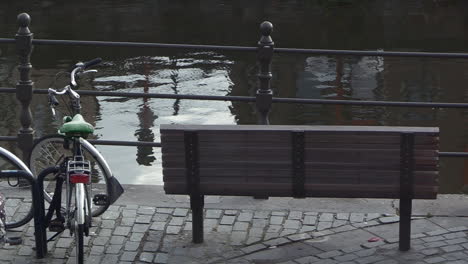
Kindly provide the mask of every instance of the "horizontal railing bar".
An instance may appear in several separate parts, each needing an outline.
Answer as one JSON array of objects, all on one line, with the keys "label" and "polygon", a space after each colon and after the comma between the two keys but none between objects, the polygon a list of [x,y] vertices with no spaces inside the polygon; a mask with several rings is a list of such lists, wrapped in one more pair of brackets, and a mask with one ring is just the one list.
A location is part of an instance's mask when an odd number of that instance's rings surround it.
[{"label": "horizontal railing bar", "polygon": [[416,57],[439,58],[468,58],[468,53],[452,53],[430,52],[410,52],[388,51],[375,51],[353,50],[339,50],[317,49],[309,49],[287,48],[275,48],[274,51],[276,53],[293,53],[306,54],[321,55],[325,55],[358,56],[370,56],[393,57]]},{"label": "horizontal railing bar", "polygon": [[412,102],[390,101],[371,101],[349,100],[343,100],[321,99],[314,99],[292,98],[274,98],[271,100],[275,103],[287,103],[310,104],[316,104],[339,105],[350,105],[373,106],[378,106],[401,107],[419,107],[442,108],[468,108],[468,103],[449,103],[427,102]]},{"label": "horizontal railing bar", "polygon": [[[278,103],[287,103],[310,104],[342,105],[378,106],[399,107],[417,107],[440,108],[468,108],[468,103],[451,103],[429,102],[412,102],[390,101],[372,101],[350,100],[313,99],[295,98],[282,98],[274,97],[271,102]],[[138,93],[102,91],[80,90],[82,91],[76,91],[81,95],[108,96],[122,97],[143,98],[179,99],[208,100],[234,101],[249,102],[256,102],[256,97],[240,96],[220,96],[198,95],[172,94],[142,93]],[[0,92],[14,93],[16,88],[0,88]],[[43,89],[36,89],[32,92],[39,94],[47,94],[47,90]]]},{"label": "horizontal railing bar", "polygon": [[[106,140],[102,140],[90,139],[88,140],[91,144],[96,145],[101,145],[124,146],[142,146],[157,147],[161,147],[161,143],[159,142],[137,141],[128,141]],[[439,156],[442,157],[468,157],[468,152],[439,152]],[[17,141],[17,137],[15,136],[0,136],[0,141]],[[36,138],[34,140],[36,141],[40,138]]]},{"label": "horizontal railing bar", "polygon": [[17,141],[17,137],[15,136],[0,136],[0,141]]},{"label": "horizontal railing bar", "polygon": [[468,158],[468,152],[439,152],[439,157],[461,157]]},{"label": "horizontal railing bar", "polygon": [[[103,41],[70,40],[34,39],[31,41],[35,45],[63,45],[86,46],[120,47],[156,48],[167,48],[217,50],[238,51],[257,51],[258,47],[238,46],[208,45],[180,44],[154,43],[138,42],[125,42]],[[411,52],[389,51],[375,51],[353,50],[339,50],[317,49],[284,48],[283,48],[275,48],[274,53],[291,53],[302,54],[325,55],[360,56],[371,56],[394,57],[416,57],[439,58],[468,58],[468,53],[454,53],[432,52]],[[0,38],[0,43],[15,43],[15,39],[9,38]]]},{"label": "horizontal railing bar", "polygon": [[62,45],[85,46],[91,46],[114,47],[123,47],[146,48],[167,48],[186,49],[209,50],[215,50],[238,51],[256,51],[259,49],[257,47],[237,46],[208,45],[181,44],[152,43],[136,42],[122,42],[100,41],[94,41],[72,40],[57,40],[39,39],[35,39],[31,42],[35,45]]},{"label": "horizontal railing bar", "polygon": [[17,41],[16,40],[12,38],[0,38],[0,43],[6,43],[11,44],[9,43],[13,44]]}]

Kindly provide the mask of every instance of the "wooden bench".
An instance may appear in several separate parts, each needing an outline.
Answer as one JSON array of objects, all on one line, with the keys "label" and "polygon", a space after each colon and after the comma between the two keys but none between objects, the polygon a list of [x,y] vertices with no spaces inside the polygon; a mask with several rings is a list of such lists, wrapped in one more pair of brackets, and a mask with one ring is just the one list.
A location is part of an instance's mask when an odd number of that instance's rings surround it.
[{"label": "wooden bench", "polygon": [[167,194],[189,194],[193,219],[193,242],[198,243],[203,242],[203,217],[204,195],[293,197],[380,198],[400,199],[400,250],[409,250],[410,243],[412,199],[436,199],[438,188],[438,128],[371,126],[318,126],[198,125],[161,125],[161,136],[164,189]]}]

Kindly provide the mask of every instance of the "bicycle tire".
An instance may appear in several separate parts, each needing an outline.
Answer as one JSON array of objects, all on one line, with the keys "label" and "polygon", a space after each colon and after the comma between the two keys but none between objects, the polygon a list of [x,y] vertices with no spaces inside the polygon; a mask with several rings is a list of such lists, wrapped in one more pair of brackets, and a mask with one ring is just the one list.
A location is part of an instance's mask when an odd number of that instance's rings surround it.
[{"label": "bicycle tire", "polygon": [[[74,156],[70,149],[63,148],[65,137],[61,135],[49,135],[41,138],[33,145],[29,158],[29,166],[33,174],[36,175],[42,170],[48,167],[62,163],[64,157]],[[92,172],[92,186],[90,189],[90,198],[95,193],[105,193],[109,198],[111,190],[108,180],[112,175],[108,175],[107,170],[104,164],[100,162],[98,158],[93,153],[99,152],[89,144],[87,145],[81,144],[85,159],[91,162]],[[98,216],[105,212],[110,205],[110,202],[105,205],[99,206],[94,206],[91,210],[91,215],[94,217]],[[44,197],[46,201],[50,203],[53,195],[49,190],[53,190],[53,183],[49,182],[48,188],[44,183]]]},{"label": "bicycle tire", "polygon": [[[33,218],[34,214],[32,203],[29,206],[25,211],[22,203],[15,209],[22,212],[18,212],[11,218],[7,218],[4,224],[6,229],[10,229],[17,228],[26,224]],[[0,159],[4,160],[10,165],[9,169],[22,170],[27,171],[25,172],[31,173],[28,167],[17,157],[9,151],[5,149],[0,147]],[[26,193],[30,193],[32,198],[31,185],[27,184],[28,185],[22,185],[17,188],[28,189]],[[16,189],[14,193],[19,196],[21,192]],[[16,188],[15,186],[11,188]]]},{"label": "bicycle tire", "polygon": [[74,229],[76,256],[77,264],[83,264],[84,260],[84,243],[85,227],[90,225],[87,209],[88,205],[89,197],[87,193],[87,189],[85,185],[81,183],[79,183],[75,186],[71,188],[74,189],[75,205],[74,203],[75,211],[73,218],[75,231]]}]

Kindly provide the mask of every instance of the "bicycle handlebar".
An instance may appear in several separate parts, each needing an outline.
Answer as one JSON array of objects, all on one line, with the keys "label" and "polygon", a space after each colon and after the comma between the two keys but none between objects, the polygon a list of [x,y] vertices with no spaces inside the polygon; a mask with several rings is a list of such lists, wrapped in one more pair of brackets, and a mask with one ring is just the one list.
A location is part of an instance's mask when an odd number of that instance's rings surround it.
[{"label": "bicycle handlebar", "polygon": [[100,57],[93,59],[89,61],[83,63],[85,69],[86,68],[87,68],[98,64],[102,62],[102,58],[98,58]]}]

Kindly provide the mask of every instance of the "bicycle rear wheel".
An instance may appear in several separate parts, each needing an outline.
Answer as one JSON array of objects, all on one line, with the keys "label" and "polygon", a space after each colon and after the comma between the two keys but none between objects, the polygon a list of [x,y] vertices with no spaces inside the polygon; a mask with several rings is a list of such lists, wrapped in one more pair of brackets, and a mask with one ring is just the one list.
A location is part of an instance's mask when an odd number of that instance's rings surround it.
[{"label": "bicycle rear wheel", "polygon": [[[53,166],[61,164],[68,157],[72,157],[73,155],[71,148],[67,149],[64,147],[65,137],[60,135],[50,135],[41,138],[33,146],[29,159],[29,166],[34,175],[36,175],[44,169]],[[105,194],[109,198],[110,190],[108,179],[112,176],[107,173],[103,163],[99,161],[95,154],[98,151],[90,145],[90,147],[82,144],[83,155],[86,160],[90,161],[91,165],[91,174],[92,182],[90,190],[90,197],[92,197],[96,194]],[[55,187],[55,182],[51,176],[47,176],[44,185],[44,199],[50,203]],[[104,205],[94,205],[91,209],[91,214],[93,217],[101,215],[111,205],[108,203]]]},{"label": "bicycle rear wheel", "polygon": [[[4,224],[6,229],[16,228],[27,224],[33,217],[32,196],[32,192],[30,183],[26,181],[19,181],[17,177],[11,176],[6,177],[0,177],[0,193],[2,193],[5,198],[4,205]],[[0,171],[21,170],[30,172],[26,165],[17,157],[7,150],[0,147]]]}]

